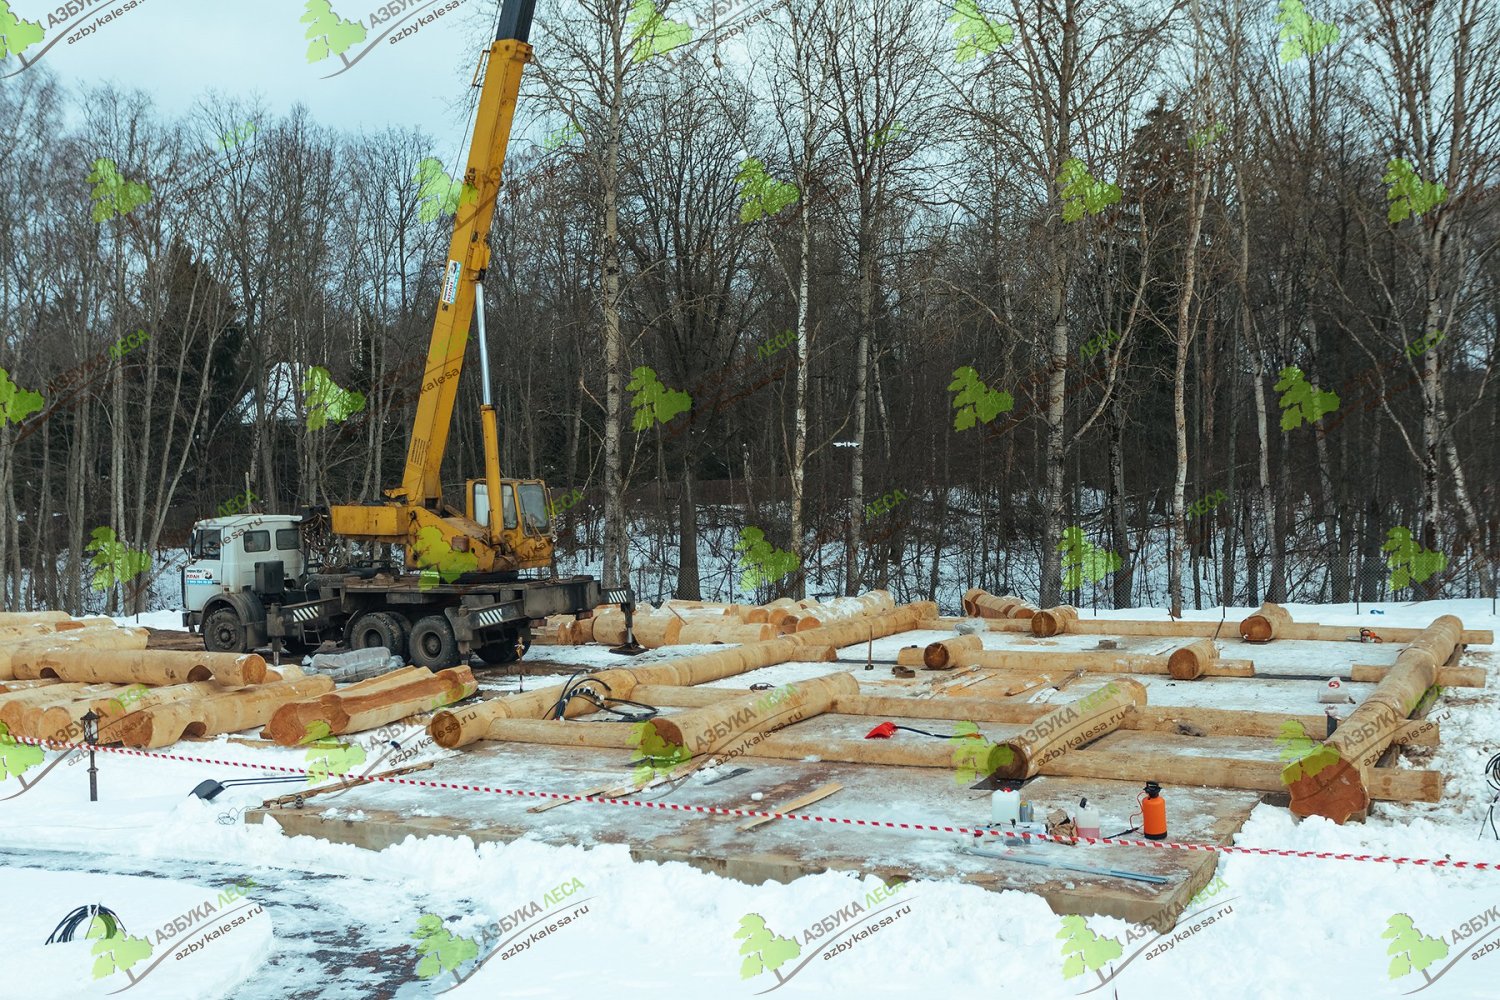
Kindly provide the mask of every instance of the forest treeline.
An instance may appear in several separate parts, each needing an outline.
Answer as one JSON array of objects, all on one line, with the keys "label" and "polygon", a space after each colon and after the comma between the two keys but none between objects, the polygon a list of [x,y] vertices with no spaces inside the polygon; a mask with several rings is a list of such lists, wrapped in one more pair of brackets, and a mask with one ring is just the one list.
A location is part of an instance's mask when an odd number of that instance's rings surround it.
[{"label": "forest treeline", "polygon": [[[833,575],[845,591],[895,584],[906,598],[933,595],[948,574],[1040,599],[1130,604],[1145,576],[1163,571],[1170,604],[1493,594],[1500,557],[1500,405],[1492,380],[1500,331],[1500,7],[1482,0],[1340,2],[848,0],[703,4],[543,0],[491,243],[487,322],[507,474],[549,480],[566,553],[617,581],[644,562],[668,573],[677,597],[700,597],[705,533],[739,532]],[[361,133],[232,97],[203,97],[191,114],[170,118],[128,88],[79,89],[39,68],[0,82],[0,601],[6,608],[140,605],[139,592],[97,569],[123,550],[162,559],[191,523],[248,491],[268,510],[377,498],[399,480],[452,222],[466,153],[401,127]],[[476,345],[471,340],[444,475],[453,488],[480,470]],[[801,595],[808,574],[790,571],[761,589]]]}]

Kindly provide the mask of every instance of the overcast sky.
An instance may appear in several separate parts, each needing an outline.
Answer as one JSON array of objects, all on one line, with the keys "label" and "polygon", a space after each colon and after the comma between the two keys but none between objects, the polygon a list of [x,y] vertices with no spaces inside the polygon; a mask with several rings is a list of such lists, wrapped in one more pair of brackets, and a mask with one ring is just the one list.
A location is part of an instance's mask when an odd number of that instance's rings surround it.
[{"label": "overcast sky", "polygon": [[[165,117],[181,117],[210,90],[247,101],[259,100],[278,119],[300,101],[321,124],[353,131],[378,130],[390,126],[423,128],[453,160],[465,145],[470,81],[481,50],[488,41],[501,0],[1,0],[16,18],[39,24],[45,35],[25,47],[21,57],[75,89],[107,82],[147,92]],[[703,45],[735,22],[767,13],[787,0],[676,0],[667,9],[692,27],[694,57],[712,54]],[[309,24],[301,21],[310,5],[326,3],[343,22],[358,22],[341,55],[309,51]],[[26,71],[13,55],[0,63],[0,77]],[[519,130],[531,119],[523,106],[516,122]]]},{"label": "overcast sky", "polygon": [[[350,21],[359,21],[367,36],[344,52],[349,59],[369,49],[348,71],[329,77],[344,65],[338,54],[310,63],[302,18],[308,0],[135,0],[135,6],[99,25],[97,19],[125,7],[132,0],[70,0],[76,15],[55,18],[58,9],[68,9],[69,0],[8,0],[13,15],[40,24],[46,35],[22,55],[72,88],[107,82],[147,92],[165,116],[179,117],[209,90],[249,100],[259,98],[277,118],[301,101],[321,124],[354,130],[379,130],[391,125],[422,127],[448,148],[462,139],[461,104],[499,0],[458,0],[461,6],[393,43],[392,39],[420,19],[456,0],[331,0],[333,11]],[[0,74],[15,73],[20,67],[14,55],[0,63]],[[370,25],[383,8],[400,12]]]}]

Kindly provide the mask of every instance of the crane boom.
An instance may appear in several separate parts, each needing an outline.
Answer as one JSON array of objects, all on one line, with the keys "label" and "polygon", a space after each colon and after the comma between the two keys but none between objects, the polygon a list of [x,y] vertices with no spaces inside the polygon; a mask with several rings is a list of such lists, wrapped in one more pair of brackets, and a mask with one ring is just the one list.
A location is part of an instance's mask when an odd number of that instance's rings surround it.
[{"label": "crane boom", "polygon": [[487,267],[490,255],[487,238],[496,203],[523,70],[533,50],[527,41],[535,0],[508,0],[502,12],[497,37],[488,52],[482,89],[458,208],[428,353],[426,373],[418,403],[401,487],[387,492],[387,496],[413,504],[434,505],[442,495],[440,475],[475,303],[475,285]]},{"label": "crane boom", "polygon": [[495,37],[475,73],[480,95],[436,312],[401,485],[385,492],[385,503],[340,505],[330,508],[333,534],[361,541],[405,544],[409,565],[421,565],[434,548],[473,557],[473,570],[506,572],[550,566],[553,556],[544,483],[501,480],[497,412],[489,395],[488,370],[481,413],[484,478],[469,481],[465,516],[444,508],[441,475],[469,334],[490,256],[488,237],[498,195],[524,67],[533,54],[528,38],[536,0],[504,0]]}]

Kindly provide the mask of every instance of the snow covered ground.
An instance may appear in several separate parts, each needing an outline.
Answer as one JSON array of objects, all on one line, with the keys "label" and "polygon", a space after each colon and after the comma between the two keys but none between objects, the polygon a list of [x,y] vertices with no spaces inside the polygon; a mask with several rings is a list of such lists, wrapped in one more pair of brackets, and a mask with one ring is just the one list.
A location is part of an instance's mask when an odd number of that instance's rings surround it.
[{"label": "snow covered ground", "polygon": [[[625,846],[553,847],[526,840],[475,847],[469,840],[414,839],[379,853],[284,834],[271,822],[249,828],[238,821],[241,809],[296,786],[231,787],[210,804],[188,795],[200,780],[251,777],[260,771],[100,752],[98,804],[87,801],[87,763],[66,761],[0,806],[0,931],[10,945],[0,959],[0,995],[22,997],[363,998],[428,996],[449,989],[454,997],[645,997],[700,989],[717,996],[927,995],[971,990],[1030,998],[1187,996],[1393,997],[1420,990],[1434,997],[1488,998],[1500,995],[1500,872],[1444,870],[1385,863],[1227,855],[1219,866],[1220,884],[1164,939],[1111,918],[1063,921],[1038,896],[918,880],[890,889],[875,878],[828,872],[786,884],[747,885],[680,865],[633,862]],[[1500,862],[1500,842],[1475,837],[1493,793],[1482,778],[1485,762],[1500,749],[1500,715],[1494,690],[1453,689],[1445,693],[1442,745],[1428,764],[1450,776],[1441,804],[1380,805],[1370,822],[1339,827],[1322,820],[1295,821],[1285,809],[1260,805],[1236,840],[1237,846]],[[97,940],[41,945],[67,912],[94,902],[119,914],[126,935],[149,941],[151,955],[98,977]],[[1424,625],[1437,610],[1462,616],[1466,627],[1500,629],[1485,600],[1412,607],[1291,607],[1295,618],[1356,626]],[[215,760],[299,766],[299,751],[272,751],[219,740],[164,751]],[[585,665],[599,658],[594,650],[534,650]],[[910,637],[875,643],[874,656],[890,658]],[[173,612],[142,617],[154,627],[176,627]],[[1286,644],[1286,672],[1299,672],[1297,646]],[[817,824],[806,837],[839,837],[838,827]],[[254,916],[210,939],[203,936],[254,910]],[[1111,617],[1163,617],[1159,611],[1119,611]],[[1361,646],[1376,663],[1391,650]],[[16,795],[18,780],[10,777],[0,794]],[[1245,611],[1228,609],[1228,630]],[[833,799],[818,811],[838,816]]]}]

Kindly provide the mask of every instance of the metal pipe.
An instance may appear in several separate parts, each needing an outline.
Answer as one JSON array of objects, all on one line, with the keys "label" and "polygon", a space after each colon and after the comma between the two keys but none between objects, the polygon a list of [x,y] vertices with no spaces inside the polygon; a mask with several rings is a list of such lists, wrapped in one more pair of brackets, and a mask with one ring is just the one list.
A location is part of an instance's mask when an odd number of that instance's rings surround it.
[{"label": "metal pipe", "polygon": [[482,405],[492,406],[489,360],[486,332],[484,303],[482,282],[475,281],[475,314],[477,327],[481,369],[482,389]]}]

